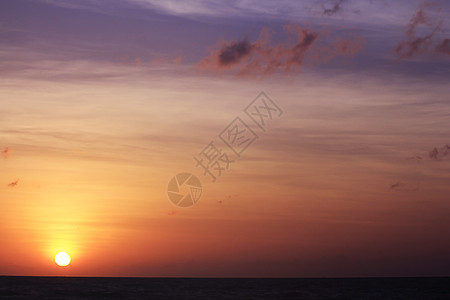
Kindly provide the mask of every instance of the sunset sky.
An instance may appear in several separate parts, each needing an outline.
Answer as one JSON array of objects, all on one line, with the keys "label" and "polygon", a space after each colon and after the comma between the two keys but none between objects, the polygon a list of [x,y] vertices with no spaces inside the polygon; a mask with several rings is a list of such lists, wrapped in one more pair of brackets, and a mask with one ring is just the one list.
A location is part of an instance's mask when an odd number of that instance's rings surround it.
[{"label": "sunset sky", "polygon": [[[450,275],[450,1],[317,0],[299,1],[124,0],[0,0],[0,275],[155,276],[435,276]],[[169,200],[167,190],[170,178],[185,171],[200,178],[203,190],[199,201],[191,207],[178,207]],[[214,182],[193,159],[212,141],[234,161]],[[218,137],[237,116],[258,136],[239,157]],[[267,122],[263,131],[243,110],[263,91],[283,112]],[[55,265],[54,256],[61,251],[69,253],[73,261],[66,268]]]}]

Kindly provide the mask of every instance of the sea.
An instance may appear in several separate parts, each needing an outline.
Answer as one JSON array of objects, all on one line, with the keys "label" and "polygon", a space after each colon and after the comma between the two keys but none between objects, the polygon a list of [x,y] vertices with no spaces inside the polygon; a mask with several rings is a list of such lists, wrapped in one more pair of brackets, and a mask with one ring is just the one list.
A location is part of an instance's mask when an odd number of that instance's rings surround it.
[{"label": "sea", "polygon": [[30,277],[0,276],[0,299],[146,299],[281,299],[356,299],[360,300],[373,299],[391,299],[395,300],[408,299],[434,300],[441,299],[450,300],[450,277],[400,278],[128,278],[60,277]]}]

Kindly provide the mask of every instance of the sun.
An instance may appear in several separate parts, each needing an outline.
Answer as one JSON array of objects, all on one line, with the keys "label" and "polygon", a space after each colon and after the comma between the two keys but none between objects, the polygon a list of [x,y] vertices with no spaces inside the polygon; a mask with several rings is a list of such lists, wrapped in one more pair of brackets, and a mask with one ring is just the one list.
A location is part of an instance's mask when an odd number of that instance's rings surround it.
[{"label": "sun", "polygon": [[62,266],[63,267],[69,265],[69,264],[71,261],[70,255],[65,252],[59,252],[55,257],[55,261],[58,266]]}]

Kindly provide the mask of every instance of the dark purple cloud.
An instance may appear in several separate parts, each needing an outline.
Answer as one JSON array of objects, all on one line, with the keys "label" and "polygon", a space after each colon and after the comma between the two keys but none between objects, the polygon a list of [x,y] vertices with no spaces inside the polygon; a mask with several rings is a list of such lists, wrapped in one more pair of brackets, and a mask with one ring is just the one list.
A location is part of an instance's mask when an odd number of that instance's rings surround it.
[{"label": "dark purple cloud", "polygon": [[450,39],[448,38],[443,40],[436,46],[435,50],[437,53],[446,55],[450,55]]},{"label": "dark purple cloud", "polygon": [[219,54],[219,63],[223,66],[231,65],[240,61],[244,57],[250,54],[252,50],[253,45],[246,39],[239,42],[233,42],[229,45],[223,47]]},{"label": "dark purple cloud", "polygon": [[[441,30],[442,20],[438,19],[434,20],[430,17],[427,11],[431,6],[430,4],[424,1],[420,4],[418,9],[411,18],[406,31],[406,39],[398,43],[394,49],[395,52],[399,59],[409,58],[415,55],[428,52],[431,46],[434,42],[435,35]],[[429,30],[426,34],[418,35],[417,30],[419,26],[425,27]],[[445,51],[445,43],[438,48],[437,46],[436,51],[437,53],[441,49]]]},{"label": "dark purple cloud", "polygon": [[326,5],[324,4],[322,4],[323,11],[323,15],[331,16],[335,14],[340,10],[341,10],[341,6],[344,1],[345,0],[339,0],[332,3],[331,6],[326,7]]},{"label": "dark purple cloud", "polygon": [[294,24],[284,25],[283,29],[294,38],[294,42],[289,44],[282,42],[274,45],[270,43],[270,34],[268,29],[264,28],[261,32],[259,38],[252,42],[247,39],[240,41],[232,41],[230,42],[222,41],[218,49],[211,51],[210,55],[199,63],[199,68],[207,70],[220,71],[224,69],[234,69],[237,75],[253,75],[262,76],[271,74],[277,71],[286,72],[293,70],[298,70],[304,63],[306,54],[310,55],[312,62],[323,62],[328,60],[337,55],[345,55],[350,56],[358,52],[362,45],[362,40],[347,40],[337,39],[333,43],[326,45],[317,45],[320,33],[308,29],[302,28],[298,25]]},{"label": "dark purple cloud", "polygon": [[439,161],[446,160],[449,158],[450,158],[450,145],[447,144],[439,149],[437,148],[436,147],[429,152],[429,157],[433,160]]}]

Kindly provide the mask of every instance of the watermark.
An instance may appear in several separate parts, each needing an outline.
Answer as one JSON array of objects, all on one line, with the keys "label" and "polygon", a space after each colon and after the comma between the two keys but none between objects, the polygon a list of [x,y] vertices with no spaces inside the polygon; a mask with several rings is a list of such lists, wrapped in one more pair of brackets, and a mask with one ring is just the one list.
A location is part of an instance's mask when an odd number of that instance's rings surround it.
[{"label": "watermark", "polygon": [[202,192],[202,188],[200,180],[194,175],[190,173],[180,173],[175,176],[169,181],[167,189],[169,198],[171,202],[177,206],[182,207],[188,207],[194,205],[200,198]]},{"label": "watermark", "polygon": [[219,134],[219,138],[239,157],[247,148],[249,146],[258,138],[257,134],[253,132],[249,126],[241,120],[241,118],[237,117]]},{"label": "watermark", "polygon": [[[217,140],[211,140],[194,158],[196,168],[201,168],[204,176],[209,178],[212,182],[216,182],[218,178],[234,164],[242,155],[259,137],[244,120],[237,115],[218,135],[218,139],[228,148],[225,149],[218,146]],[[191,173],[180,173],[172,178],[169,182],[167,191],[169,199],[174,205],[181,207],[190,207],[197,203],[200,198],[202,191],[201,181]],[[244,108],[245,117],[256,124],[259,129],[265,132],[270,122],[281,117],[283,112],[279,106],[262,91],[257,97]]]},{"label": "watermark", "polygon": [[214,141],[212,141],[199,153],[199,157],[193,157],[196,162],[196,167],[201,167],[204,171],[203,175],[207,175],[211,177],[212,181],[215,182],[217,178],[216,176],[221,176],[223,171],[229,169],[231,163],[236,162],[230,159],[227,153],[214,145]]},{"label": "watermark", "polygon": [[266,125],[272,120],[281,117],[283,111],[263,92],[261,92],[244,110],[248,117],[252,119],[258,126],[260,128],[264,131],[266,131]]}]

